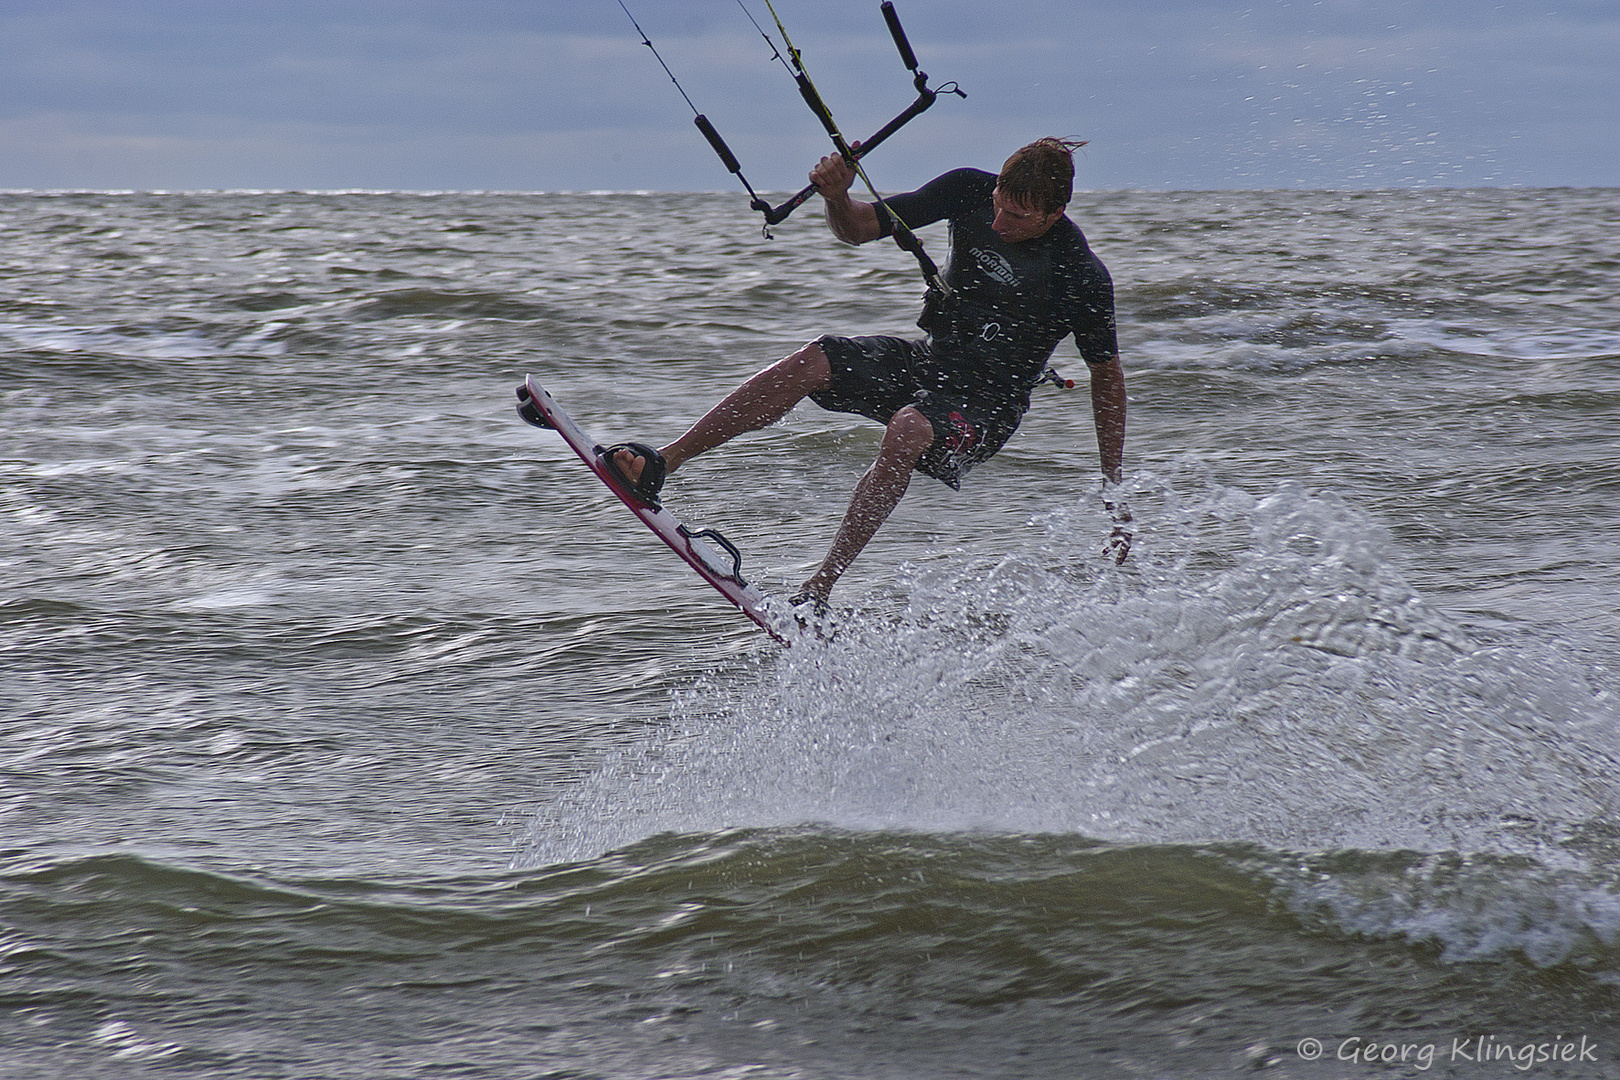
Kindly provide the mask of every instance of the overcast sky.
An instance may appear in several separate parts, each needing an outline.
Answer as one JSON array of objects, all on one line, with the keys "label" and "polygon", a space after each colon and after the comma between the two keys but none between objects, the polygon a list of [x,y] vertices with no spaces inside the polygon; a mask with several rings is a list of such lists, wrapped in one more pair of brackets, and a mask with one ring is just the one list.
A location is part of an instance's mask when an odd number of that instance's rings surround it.
[{"label": "overcast sky", "polygon": [[[550,190],[741,190],[691,124],[692,113],[613,0],[0,0],[0,188]],[[907,189],[957,164],[996,168],[1009,151],[1041,134],[1087,138],[1076,185],[1094,189],[1620,185],[1620,0],[896,0],[913,47],[934,84],[958,82],[968,98],[945,97],[868,160],[874,181],[887,190]],[[724,134],[757,189],[795,190],[828,141],[738,0],[625,0],[696,105]],[[864,138],[915,96],[874,0],[774,0],[846,136]],[[748,10],[775,33],[763,0],[745,0]]]}]

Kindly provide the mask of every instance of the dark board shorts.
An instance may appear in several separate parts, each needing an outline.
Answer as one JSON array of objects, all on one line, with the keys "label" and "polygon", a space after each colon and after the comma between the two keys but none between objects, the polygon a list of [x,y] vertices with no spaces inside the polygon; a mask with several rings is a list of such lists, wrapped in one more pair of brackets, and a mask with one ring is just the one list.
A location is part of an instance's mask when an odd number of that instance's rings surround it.
[{"label": "dark board shorts", "polygon": [[1022,418],[1025,403],[1001,398],[978,397],[927,389],[919,373],[926,370],[929,354],[925,341],[883,336],[851,337],[824,336],[816,341],[830,362],[832,377],[830,388],[811,394],[811,400],[826,410],[861,415],[886,426],[898,410],[913,406],[933,425],[934,441],[918,463],[917,470],[956,489],[970,469],[995,454],[1015,432]]}]

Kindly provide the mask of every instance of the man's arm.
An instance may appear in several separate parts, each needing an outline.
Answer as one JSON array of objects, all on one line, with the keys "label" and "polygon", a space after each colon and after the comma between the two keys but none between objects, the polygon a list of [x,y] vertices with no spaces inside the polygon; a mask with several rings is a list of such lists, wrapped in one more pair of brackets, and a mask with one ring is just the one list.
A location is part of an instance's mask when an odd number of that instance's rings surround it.
[{"label": "man's arm", "polygon": [[1109,484],[1117,485],[1123,482],[1122,462],[1126,412],[1126,397],[1123,373],[1119,358],[1117,353],[1106,362],[1088,365],[1090,375],[1092,404],[1102,469],[1106,479],[1102,500],[1113,521],[1112,530],[1104,546],[1104,554],[1121,565],[1128,557],[1133,539],[1132,515],[1119,491],[1109,491]]},{"label": "man's arm", "polygon": [[1117,354],[1106,362],[1087,365],[1090,377],[1091,398],[1102,472],[1111,483],[1120,484],[1123,479],[1122,464],[1127,411],[1125,384],[1121,362]]},{"label": "man's arm", "polygon": [[849,244],[860,244],[880,237],[882,232],[876,208],[872,205],[849,198],[849,189],[856,176],[854,169],[840,154],[823,157],[808,176],[823,198],[828,226],[837,238]]}]

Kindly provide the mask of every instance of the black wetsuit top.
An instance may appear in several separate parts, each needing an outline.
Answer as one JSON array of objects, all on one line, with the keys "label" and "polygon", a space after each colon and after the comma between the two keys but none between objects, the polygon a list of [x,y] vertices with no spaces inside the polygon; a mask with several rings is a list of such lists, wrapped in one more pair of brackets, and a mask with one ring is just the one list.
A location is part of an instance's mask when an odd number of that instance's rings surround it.
[{"label": "black wetsuit top", "polygon": [[[990,228],[994,217],[992,195],[998,177],[982,170],[963,168],[942,175],[916,191],[886,199],[885,204],[912,230],[943,220],[949,220],[951,252],[943,276],[955,294],[936,311],[932,304],[918,324],[929,333],[927,370],[917,373],[932,389],[1018,402],[1024,410],[1058,342],[1072,332],[1082,357],[1090,364],[1110,362],[1118,353],[1112,281],[1102,262],[1091,252],[1080,229],[1065,216],[1041,237],[1016,243],[1005,242]],[[881,235],[892,234],[892,217],[878,207]]]}]

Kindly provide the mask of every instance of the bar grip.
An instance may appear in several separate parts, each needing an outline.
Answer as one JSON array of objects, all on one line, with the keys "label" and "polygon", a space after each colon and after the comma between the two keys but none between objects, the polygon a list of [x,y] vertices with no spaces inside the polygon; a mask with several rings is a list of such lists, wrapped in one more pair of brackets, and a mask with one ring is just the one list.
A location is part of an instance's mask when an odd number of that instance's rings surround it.
[{"label": "bar grip", "polygon": [[907,69],[915,73],[918,67],[918,61],[900,23],[893,3],[887,0],[880,5],[882,13],[895,44]]},{"label": "bar grip", "polygon": [[695,116],[694,122],[721,159],[726,168],[732,173],[741,176],[740,164],[722,138],[704,114],[699,114]]}]

